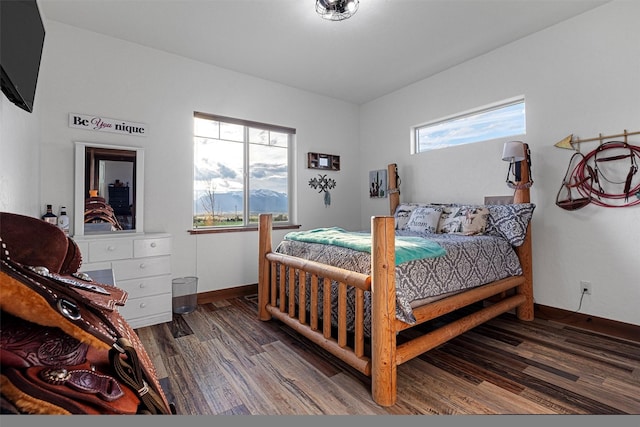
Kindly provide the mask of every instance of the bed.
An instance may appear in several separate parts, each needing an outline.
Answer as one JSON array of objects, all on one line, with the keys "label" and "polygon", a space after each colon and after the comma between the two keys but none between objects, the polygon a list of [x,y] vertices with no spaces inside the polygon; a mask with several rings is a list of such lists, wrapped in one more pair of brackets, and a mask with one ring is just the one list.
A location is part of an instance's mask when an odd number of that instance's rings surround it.
[{"label": "bed", "polygon": [[[445,249],[446,255],[439,255],[397,264],[398,253],[405,244],[405,236],[415,237],[415,229],[400,231],[402,219],[397,176],[397,164],[388,165],[390,216],[372,216],[368,253],[347,247],[285,239],[274,250],[272,246],[272,219],[270,214],[261,214],[259,224],[258,317],[264,321],[277,319],[370,378],[372,399],[381,406],[395,405],[397,393],[397,370],[400,365],[501,314],[513,310],[520,320],[534,320],[530,218],[536,205],[530,204],[529,189],[526,185],[516,186],[512,205],[491,207],[487,229],[507,231],[507,238],[497,231],[498,239],[492,238],[489,232],[475,236],[455,235],[443,237],[445,241],[438,241],[437,234],[425,236]],[[458,244],[471,244],[473,256],[460,255],[468,261],[456,268],[465,274],[454,280],[455,271],[444,270],[443,264],[455,251]],[[478,258],[485,244],[479,241],[504,240],[497,246],[508,247],[502,255],[496,256],[496,249],[486,249],[487,262],[467,262]],[[398,340],[398,333],[428,322],[437,325],[408,339]],[[494,273],[470,280],[467,271],[492,269]],[[439,321],[472,305],[475,309],[446,322]],[[496,212],[523,212],[527,214],[511,222],[510,213],[497,218]],[[493,266],[493,258],[504,258],[507,265]],[[528,171],[522,162],[522,181],[528,181]],[[408,266],[425,263],[412,273]],[[431,282],[436,275],[442,278],[437,286]],[[426,207],[417,202],[403,206]],[[445,289],[433,291],[444,283]],[[346,263],[346,259],[354,259],[354,263]],[[477,282],[465,284],[465,280]]]}]

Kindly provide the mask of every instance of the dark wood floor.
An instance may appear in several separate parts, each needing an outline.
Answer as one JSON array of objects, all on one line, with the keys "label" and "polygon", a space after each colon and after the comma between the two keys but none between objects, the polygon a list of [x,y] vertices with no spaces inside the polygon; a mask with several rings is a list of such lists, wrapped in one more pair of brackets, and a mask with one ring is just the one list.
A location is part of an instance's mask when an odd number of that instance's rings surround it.
[{"label": "dark wood floor", "polygon": [[322,350],[277,321],[261,322],[256,318],[256,298],[250,296],[199,305],[195,312],[174,316],[173,322],[137,329],[138,333],[153,360],[168,398],[175,403],[179,414],[191,415],[240,414],[278,415],[301,414],[640,414],[640,342],[610,336],[543,319],[523,323],[509,313],[498,317],[398,367],[398,404],[387,408],[376,405],[371,399],[369,379]]}]

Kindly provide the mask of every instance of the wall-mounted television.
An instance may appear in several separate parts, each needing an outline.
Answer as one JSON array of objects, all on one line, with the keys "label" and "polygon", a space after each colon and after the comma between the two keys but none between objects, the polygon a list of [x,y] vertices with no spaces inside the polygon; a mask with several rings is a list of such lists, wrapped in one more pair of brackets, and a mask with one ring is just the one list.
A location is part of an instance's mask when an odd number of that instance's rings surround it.
[{"label": "wall-mounted television", "polygon": [[29,112],[33,112],[33,107],[45,34],[45,30],[36,0],[0,0],[0,55],[1,89],[8,99],[19,107]]}]

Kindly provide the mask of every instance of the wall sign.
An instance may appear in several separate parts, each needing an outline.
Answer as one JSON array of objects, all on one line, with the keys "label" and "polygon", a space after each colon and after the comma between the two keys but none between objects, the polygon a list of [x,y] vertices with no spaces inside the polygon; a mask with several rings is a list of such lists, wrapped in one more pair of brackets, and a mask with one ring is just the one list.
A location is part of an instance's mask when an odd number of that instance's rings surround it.
[{"label": "wall sign", "polygon": [[69,116],[69,127],[96,131],[107,132],[140,136],[146,136],[147,129],[145,124],[138,123],[122,120],[82,114],[70,113]]}]

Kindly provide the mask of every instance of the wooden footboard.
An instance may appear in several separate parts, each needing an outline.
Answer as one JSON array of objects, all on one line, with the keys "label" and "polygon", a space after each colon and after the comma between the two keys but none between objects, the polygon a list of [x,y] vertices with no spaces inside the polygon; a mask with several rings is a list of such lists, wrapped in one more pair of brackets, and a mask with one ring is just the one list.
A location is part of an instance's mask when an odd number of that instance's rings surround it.
[{"label": "wooden footboard", "polygon": [[[262,214],[259,225],[260,242],[258,295],[259,319],[264,320],[276,318],[372,379],[372,399],[381,406],[392,406],[396,400],[397,366],[441,344],[498,315],[514,308],[528,313],[526,292],[519,292],[433,331],[396,346],[396,333],[413,326],[396,319],[394,217],[386,216],[372,218],[372,272],[371,276],[273,252],[271,248],[272,217],[268,214]],[[479,287],[414,309],[418,325],[492,296],[501,294],[511,289],[529,289],[524,276],[516,276]],[[323,313],[331,312],[331,281],[338,282],[338,326],[333,328],[330,321],[322,321],[318,305],[320,288],[322,289]],[[364,323],[365,291],[371,291],[371,319],[370,355],[365,352],[366,342]],[[347,292],[349,288],[355,289],[355,322],[352,332],[348,332],[347,317]],[[307,313],[307,292],[309,290],[311,311]],[[310,277],[311,289],[306,288],[306,277]]]},{"label": "wooden footboard", "polygon": [[[364,291],[371,291],[371,276],[311,261],[277,253],[271,251],[271,241],[272,218],[270,214],[260,215],[259,230],[260,240],[258,293],[259,315],[260,320],[268,320],[274,317],[291,327],[337,357],[345,361],[365,375],[371,375],[370,358],[365,354],[364,317]],[[331,281],[338,282],[338,326],[336,332],[329,321],[322,322],[318,301],[320,301],[319,289],[322,289],[323,313],[331,312]],[[347,292],[350,287],[355,289],[355,321],[352,344],[348,346],[347,303]],[[310,295],[310,313],[306,309],[307,290]],[[310,278],[310,290],[306,289],[306,277]]]},{"label": "wooden footboard", "polygon": [[[259,257],[258,314],[261,321],[276,318],[364,374],[371,377],[371,390],[373,401],[382,406],[390,406],[396,403],[397,383],[397,366],[499,315],[515,308],[520,319],[533,320],[533,298],[531,270],[531,250],[530,227],[525,242],[517,251],[523,268],[523,275],[504,279],[463,292],[414,309],[416,324],[410,325],[396,319],[395,262],[395,221],[393,215],[371,217],[372,248],[370,276],[303,259],[272,252],[272,218],[270,214],[262,214],[259,223]],[[498,301],[430,332],[397,345],[396,337],[399,332],[496,295],[502,296]],[[323,301],[322,313],[331,312],[331,281],[337,282],[337,328],[328,320],[323,321],[318,302]],[[370,292],[371,303],[370,348],[365,335],[365,292]],[[393,171],[389,165],[390,189],[396,188],[395,164]],[[356,293],[352,310],[347,307],[349,289]],[[353,326],[347,324],[347,314],[350,310],[356,315]],[[520,202],[528,202],[528,188],[526,198]],[[309,277],[310,289],[306,289]]]}]

